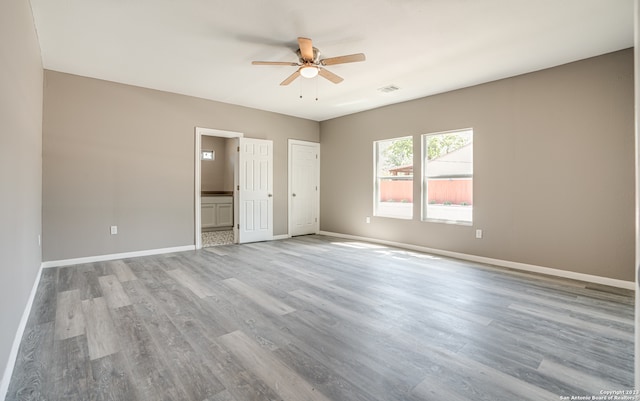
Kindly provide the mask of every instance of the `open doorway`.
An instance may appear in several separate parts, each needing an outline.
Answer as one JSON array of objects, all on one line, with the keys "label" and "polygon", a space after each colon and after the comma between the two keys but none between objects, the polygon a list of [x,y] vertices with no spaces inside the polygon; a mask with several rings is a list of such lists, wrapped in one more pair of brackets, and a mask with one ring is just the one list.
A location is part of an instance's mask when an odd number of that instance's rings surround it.
[{"label": "open doorway", "polygon": [[238,232],[235,224],[238,220],[238,199],[235,195],[237,184],[237,156],[238,138],[244,137],[242,133],[196,127],[195,132],[195,234],[195,241],[196,249],[200,249],[204,246],[217,245],[228,243],[238,243]]}]

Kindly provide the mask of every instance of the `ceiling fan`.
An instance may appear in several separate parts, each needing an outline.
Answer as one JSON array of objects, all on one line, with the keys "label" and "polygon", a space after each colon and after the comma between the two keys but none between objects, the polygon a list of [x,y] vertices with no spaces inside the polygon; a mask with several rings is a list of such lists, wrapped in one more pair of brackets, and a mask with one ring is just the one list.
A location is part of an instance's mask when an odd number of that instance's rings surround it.
[{"label": "ceiling fan", "polygon": [[296,71],[279,84],[282,85],[288,85],[300,76],[307,78],[312,78],[318,75],[336,84],[342,82],[343,78],[335,74],[324,68],[324,66],[356,62],[365,61],[365,55],[361,53],[321,59],[319,50],[312,45],[312,40],[308,38],[298,37],[299,48],[296,52],[299,58],[298,62],[255,61],[252,62],[253,65],[274,65],[295,66],[299,67]]}]

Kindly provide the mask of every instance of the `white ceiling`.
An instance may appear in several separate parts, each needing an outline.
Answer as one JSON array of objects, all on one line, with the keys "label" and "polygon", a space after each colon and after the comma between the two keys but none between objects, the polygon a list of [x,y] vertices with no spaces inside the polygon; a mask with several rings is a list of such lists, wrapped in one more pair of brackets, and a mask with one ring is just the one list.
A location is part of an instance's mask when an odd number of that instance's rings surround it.
[{"label": "white ceiling", "polygon": [[[38,0],[31,0],[45,68],[75,74],[241,105],[320,121],[356,112],[533,71],[633,46],[633,0]],[[299,78],[286,88],[278,84],[297,67],[279,66],[251,66],[251,60],[296,61],[297,36],[310,37],[324,58],[361,52],[367,55],[366,62],[330,66],[329,70],[343,77],[345,81],[336,85],[320,77],[312,79]],[[378,88],[395,84],[401,90],[383,94]]]}]

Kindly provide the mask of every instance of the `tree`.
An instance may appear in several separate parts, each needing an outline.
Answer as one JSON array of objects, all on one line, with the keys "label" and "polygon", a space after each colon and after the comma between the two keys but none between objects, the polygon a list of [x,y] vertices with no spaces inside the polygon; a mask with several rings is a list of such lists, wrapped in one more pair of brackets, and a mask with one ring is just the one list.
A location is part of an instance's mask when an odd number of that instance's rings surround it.
[{"label": "tree", "polygon": [[413,164],[413,141],[411,137],[393,141],[382,153],[385,161],[385,170],[392,168]]},{"label": "tree", "polygon": [[[413,137],[407,137],[390,141],[391,143],[384,148],[381,153],[382,159],[382,171],[386,173],[391,169],[403,166],[409,166],[413,165]],[[470,136],[464,133],[452,133],[448,134],[440,134],[428,136],[427,141],[427,159],[432,160],[457,150],[471,142]]]},{"label": "tree", "polygon": [[427,159],[432,160],[454,151],[462,147],[470,142],[470,138],[456,134],[441,134],[439,135],[433,135],[428,137],[427,142],[427,153],[428,151]]}]

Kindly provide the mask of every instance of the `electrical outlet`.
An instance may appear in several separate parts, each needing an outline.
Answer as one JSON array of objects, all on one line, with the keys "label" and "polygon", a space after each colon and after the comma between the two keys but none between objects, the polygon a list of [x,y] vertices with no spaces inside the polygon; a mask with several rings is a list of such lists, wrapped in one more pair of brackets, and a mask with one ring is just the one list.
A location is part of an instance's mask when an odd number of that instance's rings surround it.
[{"label": "electrical outlet", "polygon": [[475,237],[476,239],[480,239],[483,238],[483,233],[482,229],[476,229],[475,233]]},{"label": "electrical outlet", "polygon": [[371,218],[367,216],[365,221],[366,221],[367,224],[370,224],[371,222]]},{"label": "electrical outlet", "polygon": [[112,226],[111,225],[110,230],[111,235],[116,235],[118,232],[118,227],[116,226]]}]

